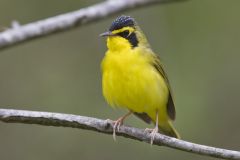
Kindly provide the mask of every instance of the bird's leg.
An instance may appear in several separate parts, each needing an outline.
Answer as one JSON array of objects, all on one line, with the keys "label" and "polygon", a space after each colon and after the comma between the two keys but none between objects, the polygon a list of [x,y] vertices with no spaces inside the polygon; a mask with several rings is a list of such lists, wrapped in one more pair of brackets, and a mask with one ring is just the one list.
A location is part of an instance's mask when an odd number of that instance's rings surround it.
[{"label": "bird's leg", "polygon": [[148,131],[146,132],[150,132],[151,142],[150,140],[152,146],[156,133],[157,135],[158,132],[158,109],[156,112],[156,117],[155,128],[153,129],[146,128],[144,131],[144,132]]},{"label": "bird's leg", "polygon": [[126,119],[130,114],[131,116],[132,112],[130,110],[127,114],[119,118],[115,121],[113,121],[114,126],[113,127],[113,138],[116,142],[116,130],[119,131],[120,127],[123,123],[124,119]]}]

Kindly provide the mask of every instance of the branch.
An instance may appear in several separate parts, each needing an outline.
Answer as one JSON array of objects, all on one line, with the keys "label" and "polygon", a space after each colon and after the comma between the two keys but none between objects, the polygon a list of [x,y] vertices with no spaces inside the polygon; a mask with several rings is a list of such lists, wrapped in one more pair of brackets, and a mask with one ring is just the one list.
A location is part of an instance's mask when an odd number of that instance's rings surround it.
[{"label": "branch", "polygon": [[[0,109],[0,121],[8,123],[17,123],[36,124],[48,126],[70,127],[75,128],[90,130],[108,134],[112,134],[113,130],[112,122],[109,120],[103,120],[94,118],[75,115],[70,114],[66,114],[46,112],[26,111],[22,110]],[[156,134],[154,141],[154,144],[160,146],[165,146],[177,149],[188,152],[219,158],[236,160],[240,160],[240,152],[207,146],[193,143],[177,139],[160,134]],[[144,132],[144,130],[123,125],[122,125],[117,133],[117,135],[149,143],[150,141],[150,135]]]},{"label": "branch", "polygon": [[165,3],[185,1],[186,0],[106,0],[106,1],[89,7],[80,9],[81,10],[71,12],[42,20],[30,23],[22,26],[18,25],[0,33],[0,49],[6,48],[20,43],[28,41],[33,39],[50,35],[57,32],[64,31],[77,27],[102,19],[114,14],[127,10],[157,3],[161,4]]}]

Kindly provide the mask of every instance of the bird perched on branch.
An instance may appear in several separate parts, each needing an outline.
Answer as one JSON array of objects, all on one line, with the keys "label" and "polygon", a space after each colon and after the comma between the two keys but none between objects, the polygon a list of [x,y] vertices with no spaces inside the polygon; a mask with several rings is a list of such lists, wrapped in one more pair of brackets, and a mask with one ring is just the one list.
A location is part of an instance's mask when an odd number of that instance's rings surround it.
[{"label": "bird perched on branch", "polygon": [[114,130],[113,135],[115,139],[115,134],[126,117],[133,113],[138,117],[148,123],[152,122],[156,125],[154,129],[146,129],[146,131],[150,132],[151,140],[151,144],[153,143],[155,134],[159,132],[175,138],[179,138],[179,135],[172,125],[172,122],[175,118],[175,108],[167,75],[164,71],[159,57],[153,52],[144,34],[134,19],[129,16],[121,16],[112,22],[112,23],[108,31],[99,35],[107,38],[107,45],[108,49],[103,60],[101,65],[102,71],[102,82],[103,94],[107,102],[113,107],[121,107],[127,109],[129,112],[125,115],[114,121]]}]

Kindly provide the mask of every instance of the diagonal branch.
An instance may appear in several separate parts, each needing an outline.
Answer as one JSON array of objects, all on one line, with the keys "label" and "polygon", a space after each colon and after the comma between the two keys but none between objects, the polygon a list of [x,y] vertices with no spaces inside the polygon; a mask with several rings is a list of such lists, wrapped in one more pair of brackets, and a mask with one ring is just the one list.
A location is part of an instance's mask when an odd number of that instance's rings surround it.
[{"label": "diagonal branch", "polygon": [[[22,110],[0,109],[0,121],[11,123],[19,123],[34,124],[38,124],[48,126],[54,126],[69,127],[90,130],[101,132],[101,133],[112,134],[113,128],[111,121],[94,118],[75,115],[70,114],[66,114],[46,112],[26,111]],[[169,137],[161,134],[157,134],[154,140],[154,145],[165,146],[177,149],[184,151],[202,155],[225,159],[240,160],[240,152],[207,146],[193,143]],[[144,132],[144,130],[123,125],[122,125],[117,133],[117,135],[149,143],[151,138],[149,134]]]},{"label": "diagonal branch", "polygon": [[37,38],[50,35],[59,32],[68,30],[77,27],[102,19],[114,14],[127,10],[141,7],[157,3],[161,4],[165,3],[185,1],[186,0],[106,0],[106,1],[89,7],[80,9],[81,10],[71,12],[42,20],[30,23],[22,26],[18,25],[5,31],[0,33],[0,49],[6,48],[17,44],[31,40]]}]

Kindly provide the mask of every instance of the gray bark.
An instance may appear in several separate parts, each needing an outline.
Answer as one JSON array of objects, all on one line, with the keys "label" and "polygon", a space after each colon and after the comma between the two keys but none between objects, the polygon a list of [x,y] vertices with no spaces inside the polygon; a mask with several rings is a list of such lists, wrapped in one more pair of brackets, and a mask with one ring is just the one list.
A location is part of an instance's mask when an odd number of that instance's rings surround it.
[{"label": "gray bark", "polygon": [[157,3],[162,4],[166,3],[175,2],[186,1],[184,0],[107,0],[107,1],[97,4],[91,6],[86,8],[83,8],[79,10],[56,16],[30,23],[22,26],[15,21],[14,25],[10,28],[0,33],[0,49],[6,48],[14,45],[34,39],[53,34],[59,32],[64,31],[84,25],[107,17],[114,14],[127,10],[135,8],[144,7],[153,4]]},{"label": "gray bark", "polygon": [[[95,118],[88,117],[69,114],[54,113],[48,112],[25,111],[21,110],[0,109],[0,121],[10,123],[17,123],[36,124],[48,126],[70,127],[75,128],[90,130],[108,134],[113,134],[113,126],[111,120],[103,120]],[[177,139],[160,134],[156,134],[153,144],[160,146],[164,146],[177,149],[184,151],[202,155],[225,159],[240,160],[240,152],[238,151],[229,150],[202,145],[189,142],[182,140]],[[151,138],[149,134],[142,129],[122,125],[119,131],[116,132],[116,135],[122,136],[128,138],[146,142],[150,143]]]}]

